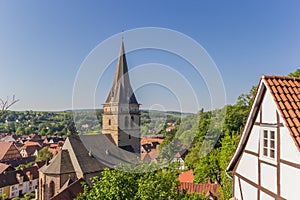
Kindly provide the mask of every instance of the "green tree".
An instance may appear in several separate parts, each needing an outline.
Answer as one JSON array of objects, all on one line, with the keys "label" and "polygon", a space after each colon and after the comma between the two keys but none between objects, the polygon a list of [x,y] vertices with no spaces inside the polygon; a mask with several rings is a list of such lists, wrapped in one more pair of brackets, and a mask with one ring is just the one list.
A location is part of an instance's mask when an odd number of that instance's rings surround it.
[{"label": "green tree", "polygon": [[239,140],[239,135],[237,134],[226,134],[224,138],[222,140],[222,145],[220,155],[220,162],[219,160],[220,165],[221,175],[220,173],[221,181],[222,192],[225,199],[228,199],[232,197],[232,184],[231,180],[227,175],[225,171],[230,160],[233,154]]},{"label": "green tree", "polygon": [[135,196],[135,199],[147,200],[158,199],[176,199],[178,196],[178,190],[179,182],[177,177],[177,173],[173,170],[167,169],[163,169],[165,170],[161,170],[154,172],[145,173],[138,181],[138,190]]},{"label": "green tree", "polygon": [[35,198],[35,193],[26,193],[22,199],[23,200],[30,200]]},{"label": "green tree", "polygon": [[5,200],[9,199],[7,194],[0,194],[0,198],[1,200]]},{"label": "green tree", "polygon": [[80,194],[77,199],[108,199],[112,200],[117,199],[115,200],[128,199],[133,199],[136,192],[137,192],[138,186],[137,182],[136,181],[136,174],[134,173],[124,172],[125,171],[112,170],[107,168],[102,172],[101,173],[101,179],[98,177],[93,177],[91,180],[93,186],[89,189],[85,184],[84,193]]},{"label": "green tree", "polygon": [[181,196],[177,199],[184,200],[210,200],[210,198],[209,197],[205,197],[205,194],[191,193],[187,193],[185,192],[179,195]]},{"label": "green tree", "polygon": [[[185,159],[185,163],[189,168],[194,170],[195,182],[206,182],[208,177],[220,184],[222,188],[222,196],[226,199],[231,198],[231,180],[226,176],[225,170],[233,154],[246,121],[250,108],[253,103],[256,92],[256,87],[252,87],[249,93],[240,95],[234,105],[226,105],[223,109],[206,112],[202,110],[198,113],[199,117],[199,128],[193,145]],[[207,152],[205,146],[213,145],[215,138],[219,137],[212,151],[208,148]]]},{"label": "green tree", "polygon": [[217,181],[219,184],[221,183],[220,176],[219,153],[220,155],[219,149],[214,149],[207,155],[202,157],[199,162],[194,171],[195,175],[195,182],[201,183],[205,183],[209,177],[213,182]]},{"label": "green tree", "polygon": [[18,126],[18,128],[16,130],[16,134],[20,135],[24,135],[25,134],[25,130],[23,126]]},{"label": "green tree", "polygon": [[[150,199],[178,199],[182,197],[178,190],[179,183],[177,178],[178,172],[169,168],[160,169],[155,171],[151,170],[154,165],[152,164],[143,164],[143,165],[135,167],[126,166],[122,168],[114,169],[105,169],[101,174],[101,180],[98,176],[91,179],[93,185],[89,188],[86,184],[84,187],[84,192],[77,197],[77,200],[90,199],[114,199],[118,200],[125,199],[145,200]],[[131,171],[131,172],[119,170],[124,168]]]},{"label": "green tree", "polygon": [[296,71],[288,74],[288,76],[296,77],[300,77],[300,69],[297,69]]},{"label": "green tree", "polygon": [[51,159],[53,156],[53,154],[49,151],[47,147],[42,148],[41,150],[39,150],[37,155],[36,162],[38,161],[47,160]]}]

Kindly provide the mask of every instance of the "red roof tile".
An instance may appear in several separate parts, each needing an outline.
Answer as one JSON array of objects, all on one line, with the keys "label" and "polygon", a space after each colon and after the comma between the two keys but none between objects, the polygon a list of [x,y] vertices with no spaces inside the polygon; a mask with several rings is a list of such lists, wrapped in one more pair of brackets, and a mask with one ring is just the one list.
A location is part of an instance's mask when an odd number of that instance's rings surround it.
[{"label": "red roof tile", "polygon": [[0,174],[4,172],[6,169],[10,167],[9,165],[2,163],[0,163]]},{"label": "red roof tile", "polygon": [[299,151],[300,151],[300,101],[299,103],[300,97],[300,78],[291,77],[283,76],[263,76],[262,78],[265,82],[270,91],[273,96],[281,115],[285,122],[286,127],[288,128],[293,139]]},{"label": "red roof tile", "polygon": [[0,142],[0,160],[11,159],[17,158],[21,158],[21,155],[18,150],[12,142]]},{"label": "red roof tile", "polygon": [[294,100],[294,101],[298,102],[299,100],[299,99],[294,93],[292,96]]},{"label": "red roof tile", "polygon": [[0,142],[0,160],[4,157],[6,153],[13,144],[12,142]]},{"label": "red roof tile", "polygon": [[190,183],[186,182],[184,183],[180,183],[179,190],[181,191],[185,190],[186,192],[193,193],[197,193],[201,194],[205,193],[206,198],[207,197],[211,194],[216,197],[220,196],[219,195],[219,185],[215,183],[216,184],[206,183],[202,184]]},{"label": "red roof tile", "polygon": [[193,183],[194,179],[193,171],[191,170],[184,172],[180,174],[178,178],[180,179],[178,180],[182,183],[183,182],[189,182]]},{"label": "red roof tile", "polygon": [[[294,111],[293,110],[289,110],[288,112],[292,118],[296,118],[297,117]],[[287,117],[288,117],[288,116],[287,115]]]},{"label": "red roof tile", "polygon": [[279,85],[279,84],[276,79],[271,80],[273,81],[276,86]]}]

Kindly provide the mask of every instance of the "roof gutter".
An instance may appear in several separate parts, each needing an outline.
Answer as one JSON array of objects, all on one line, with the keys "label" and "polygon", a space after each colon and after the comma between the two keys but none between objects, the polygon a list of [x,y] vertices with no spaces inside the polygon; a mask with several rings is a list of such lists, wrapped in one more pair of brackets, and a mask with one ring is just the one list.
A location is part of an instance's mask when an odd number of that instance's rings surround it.
[{"label": "roof gutter", "polygon": [[232,180],[234,178],[229,175],[227,170],[225,170],[226,176],[230,179]]}]

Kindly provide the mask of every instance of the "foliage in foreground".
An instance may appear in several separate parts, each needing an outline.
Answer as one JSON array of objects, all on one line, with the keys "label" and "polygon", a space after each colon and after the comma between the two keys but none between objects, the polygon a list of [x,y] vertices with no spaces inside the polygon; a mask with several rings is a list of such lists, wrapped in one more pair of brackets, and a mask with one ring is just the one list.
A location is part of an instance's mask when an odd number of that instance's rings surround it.
[{"label": "foliage in foreground", "polygon": [[11,200],[28,200],[35,199],[35,193],[29,193],[31,192],[24,194],[24,197],[16,197]]},{"label": "foliage in foreground", "polygon": [[[98,176],[91,179],[93,185],[90,187],[84,184],[84,192],[75,199],[80,200],[91,199],[126,200],[143,200],[162,199],[166,200],[168,199],[172,200],[181,199],[188,199],[201,200],[206,198],[199,194],[180,193],[178,190],[179,183],[178,176],[178,171],[173,169],[171,167],[160,169],[153,171],[156,166],[152,164],[141,164],[143,165],[133,168],[129,169],[129,166],[121,169],[120,168],[114,169],[105,169],[101,174],[101,180]],[[146,171],[139,173],[134,172],[136,168],[136,170],[141,171],[141,167]],[[125,169],[128,171],[123,170]]]},{"label": "foliage in foreground", "polygon": [[[214,182],[216,182],[221,185],[222,190],[221,192],[224,199],[228,199],[232,197],[232,193],[231,188],[232,184],[225,171],[230,160],[237,145],[240,135],[242,131],[256,92],[256,88],[254,86],[248,94],[244,94],[240,95],[235,105],[226,105],[223,109],[206,112],[201,111],[198,113],[199,121],[199,126],[197,130],[193,145],[185,159],[185,163],[188,167],[193,170],[195,178],[195,182],[202,183],[206,182],[208,177]],[[205,151],[205,142],[209,141],[214,141],[215,143],[213,149]],[[214,137],[215,135],[217,139],[217,142]]]}]

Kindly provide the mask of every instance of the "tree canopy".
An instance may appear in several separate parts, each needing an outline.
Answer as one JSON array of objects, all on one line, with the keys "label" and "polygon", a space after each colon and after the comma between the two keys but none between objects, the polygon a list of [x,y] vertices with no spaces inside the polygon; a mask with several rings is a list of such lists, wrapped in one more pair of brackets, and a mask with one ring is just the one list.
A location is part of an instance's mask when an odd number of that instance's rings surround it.
[{"label": "tree canopy", "polygon": [[[199,199],[197,200],[208,199],[202,196],[204,195],[197,194],[181,193],[178,189],[179,184],[178,175],[178,171],[170,167],[165,168],[154,171],[150,170],[149,171],[146,169],[155,168],[154,164],[144,164],[141,166],[135,167],[125,166],[128,170],[124,171],[124,165],[122,168],[110,169],[106,168],[101,174],[101,180],[98,176],[91,179],[92,183],[92,187],[88,187],[87,185],[84,185],[84,192],[76,198],[77,200],[94,199],[121,200],[149,200],[156,199],[161,200],[192,199]],[[141,168],[146,171],[141,172]],[[141,173],[134,172],[136,170]]]},{"label": "tree canopy", "polygon": [[[239,140],[242,131],[255,96],[256,91],[256,87],[252,87],[248,94],[243,94],[239,96],[237,102],[233,105],[226,105],[223,109],[205,112],[199,112],[199,125],[193,145],[185,159],[185,164],[194,171],[195,182],[202,183],[206,182],[209,177],[212,181],[220,184],[222,188],[222,194],[225,199],[229,199],[232,195],[231,188],[231,180],[226,176],[225,170],[231,158]],[[212,150],[207,152],[203,151],[204,141],[211,135],[217,135],[219,136]]]},{"label": "tree canopy", "polygon": [[300,77],[300,69],[297,69],[296,71],[288,74],[288,76],[299,77]]},{"label": "tree canopy", "polygon": [[41,150],[39,150],[36,158],[36,162],[46,160],[50,160],[53,156],[53,154],[49,151],[47,147],[42,148]]}]

